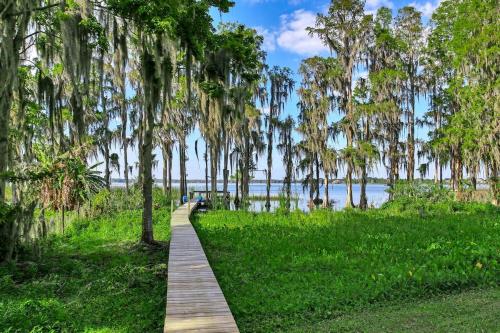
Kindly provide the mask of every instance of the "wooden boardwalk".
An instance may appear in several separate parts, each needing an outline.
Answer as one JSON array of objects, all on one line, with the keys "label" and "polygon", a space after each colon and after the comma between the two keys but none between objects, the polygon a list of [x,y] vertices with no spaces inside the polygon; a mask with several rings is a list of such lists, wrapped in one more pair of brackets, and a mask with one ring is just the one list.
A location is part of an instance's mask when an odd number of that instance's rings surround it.
[{"label": "wooden boardwalk", "polygon": [[168,281],[166,315],[164,329],[164,333],[181,332],[216,332],[220,333],[239,332],[237,326],[211,268],[195,231],[189,220],[190,212],[195,209],[195,204],[191,204],[189,210],[187,204],[180,207],[172,214],[171,223],[172,232],[171,237],[168,270]]}]

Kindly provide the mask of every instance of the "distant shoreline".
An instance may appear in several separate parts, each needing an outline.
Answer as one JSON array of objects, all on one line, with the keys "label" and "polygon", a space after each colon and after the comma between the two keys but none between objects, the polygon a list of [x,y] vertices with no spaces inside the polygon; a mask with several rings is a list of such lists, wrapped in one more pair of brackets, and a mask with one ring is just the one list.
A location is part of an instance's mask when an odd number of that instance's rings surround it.
[{"label": "distant shoreline", "polygon": [[[387,179],[375,178],[369,178],[367,184],[380,184],[387,185],[388,181]],[[333,179],[329,181],[332,184],[344,184],[346,179]],[[266,180],[260,179],[255,179],[250,181],[251,184],[266,184]],[[205,183],[205,179],[195,179],[191,180],[187,180],[188,184],[191,183]],[[273,184],[283,184],[284,181],[279,179],[274,179],[270,181]],[[112,183],[125,183],[125,179],[112,179]],[[294,184],[300,184],[303,180],[298,180],[291,182]],[[161,179],[155,179],[154,182],[157,183],[161,183],[164,181]],[[433,179],[424,179],[424,182],[428,182],[430,183],[434,181]],[[172,183],[174,184],[178,184],[181,182],[178,180],[174,180],[173,178]],[[234,184],[237,182],[234,180],[229,180],[229,184]],[[356,179],[352,179],[355,184],[358,184],[360,181]],[[216,183],[223,184],[223,180],[221,179]],[[129,181],[131,184],[135,183],[135,179]],[[450,180],[446,179],[442,181],[445,183]],[[321,178],[321,182],[323,185],[323,181]],[[480,183],[479,179],[477,183]]]},{"label": "distant shoreline", "polygon": [[[368,178],[367,184],[373,184],[388,185],[388,180],[381,178]],[[113,178],[111,181],[112,184],[125,184],[125,179],[117,178]],[[192,180],[187,180],[188,185],[189,183],[204,184],[206,179],[194,179]],[[329,184],[344,184],[346,183],[345,179],[332,179]],[[266,184],[266,180],[262,179],[254,179],[250,181],[250,184]],[[283,180],[278,179],[274,179],[270,181],[273,184],[283,184]],[[487,181],[483,179],[478,179],[477,184],[487,184]],[[434,183],[434,179],[424,179],[423,182],[426,183]],[[153,183],[160,184],[164,181],[161,179],[155,179]],[[303,180],[296,180],[291,183],[294,184],[301,184]],[[353,184],[359,184],[361,180],[357,179],[353,179]],[[180,180],[174,179],[172,181],[173,184],[179,184]],[[233,179],[229,179],[229,184],[234,184],[237,182]],[[451,179],[443,179],[443,184],[447,184]],[[130,184],[135,183],[136,179],[130,179]],[[219,179],[217,183],[219,184],[223,184],[223,180]],[[323,185],[323,181],[321,178],[321,185]],[[419,178],[417,181],[421,181]],[[210,186],[210,180],[209,183]]]},{"label": "distant shoreline", "polygon": [[[377,180],[368,180],[368,184],[387,184],[387,180],[380,179],[382,180],[375,179]],[[266,184],[266,180],[258,179],[250,180],[250,184]],[[187,183],[195,183],[199,184],[200,183],[204,184],[206,180],[202,179],[195,179],[193,180],[187,180]],[[345,179],[334,179],[329,181],[332,184],[341,184],[345,183]],[[283,184],[284,180],[274,179],[270,182],[273,184]],[[125,183],[125,179],[112,179],[111,182],[114,183]],[[161,179],[155,179],[153,183],[161,183],[164,181]],[[300,184],[303,180],[297,180],[292,182],[292,184]],[[172,180],[172,184],[178,184],[181,182],[178,180]],[[237,182],[234,180],[229,180],[228,184],[234,184]],[[218,180],[217,183],[219,184],[223,184],[223,180]],[[132,184],[135,183],[135,179],[128,181]],[[354,179],[354,183],[358,183],[360,182]],[[323,180],[321,178],[321,184],[323,184]],[[210,185],[210,180],[209,183]]]}]

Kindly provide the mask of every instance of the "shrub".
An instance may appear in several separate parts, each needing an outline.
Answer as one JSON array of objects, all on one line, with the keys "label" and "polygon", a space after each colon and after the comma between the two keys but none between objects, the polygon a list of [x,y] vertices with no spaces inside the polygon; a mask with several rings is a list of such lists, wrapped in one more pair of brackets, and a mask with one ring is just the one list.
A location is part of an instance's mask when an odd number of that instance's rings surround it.
[{"label": "shrub", "polygon": [[109,212],[111,208],[110,205],[111,192],[107,189],[103,189],[95,195],[92,199],[92,206],[94,210],[98,213],[103,214],[101,213]]},{"label": "shrub", "polygon": [[[137,187],[131,187],[128,193],[124,188],[112,188],[111,190],[105,189],[102,190],[93,196],[92,199],[86,208],[87,215],[92,216],[98,216],[102,214],[116,214],[117,212],[131,210],[142,209],[143,205],[143,198],[141,189]],[[166,195],[162,189],[158,187],[153,187],[153,209],[169,208],[171,199],[168,195]],[[171,195],[175,198],[176,192]]]},{"label": "shrub", "polygon": [[399,181],[393,187],[387,190],[391,196],[391,200],[385,203],[382,208],[400,212],[409,211],[417,211],[421,214],[430,212],[430,211],[443,209],[448,210],[452,210],[454,202],[454,194],[448,189],[439,185],[417,181],[413,182]]}]

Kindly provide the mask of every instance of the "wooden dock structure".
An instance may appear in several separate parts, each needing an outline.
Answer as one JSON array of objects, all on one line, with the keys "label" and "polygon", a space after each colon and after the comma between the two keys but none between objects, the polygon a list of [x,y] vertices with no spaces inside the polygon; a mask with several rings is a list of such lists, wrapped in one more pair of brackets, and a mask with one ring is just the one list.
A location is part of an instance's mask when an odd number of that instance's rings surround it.
[{"label": "wooden dock structure", "polygon": [[209,264],[197,235],[189,219],[191,213],[196,207],[196,202],[192,202],[179,207],[171,216],[171,237],[168,270],[167,302],[164,333],[204,332],[231,333],[239,332],[237,326],[214,274]]}]

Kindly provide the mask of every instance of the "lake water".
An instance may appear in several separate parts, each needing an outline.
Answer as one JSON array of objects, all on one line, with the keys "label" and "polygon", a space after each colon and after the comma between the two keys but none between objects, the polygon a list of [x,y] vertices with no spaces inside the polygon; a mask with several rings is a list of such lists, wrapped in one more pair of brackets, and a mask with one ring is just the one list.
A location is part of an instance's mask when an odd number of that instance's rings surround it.
[{"label": "lake water", "polygon": [[[388,200],[387,186],[382,184],[367,184],[367,194],[369,206],[378,207]],[[292,209],[300,209],[304,211],[309,210],[308,206],[309,194],[308,189],[304,190],[301,184],[297,183],[292,183],[292,195],[294,199],[292,202]],[[334,209],[341,209],[345,206],[346,196],[346,184],[330,184],[329,189],[329,194]],[[259,183],[250,184],[249,191],[251,195],[265,196],[266,192],[266,185]],[[283,184],[277,183],[271,184],[271,196],[277,196],[283,193]],[[254,211],[265,211],[265,201],[252,201],[250,209]],[[205,191],[205,183],[188,183],[188,191],[194,190]],[[358,205],[360,194],[360,184],[353,184],[353,191],[354,203]],[[234,182],[228,185],[228,190],[233,197],[236,191]],[[271,202],[272,210],[279,206],[279,202],[275,200]],[[320,198],[323,198],[324,188],[322,185],[320,191]],[[218,184],[218,190],[222,190],[223,184]],[[178,187],[179,183],[173,183],[173,187]],[[121,183],[117,183],[116,186],[125,186]],[[162,186],[162,183],[157,183],[156,186]]]}]

